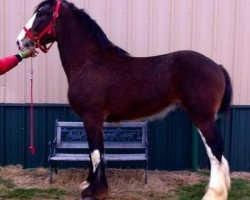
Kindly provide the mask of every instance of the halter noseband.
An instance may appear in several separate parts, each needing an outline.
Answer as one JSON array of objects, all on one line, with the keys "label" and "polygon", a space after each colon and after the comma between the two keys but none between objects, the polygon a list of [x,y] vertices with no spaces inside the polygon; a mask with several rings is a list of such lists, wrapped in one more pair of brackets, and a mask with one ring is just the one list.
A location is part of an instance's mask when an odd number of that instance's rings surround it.
[{"label": "halter noseband", "polygon": [[56,22],[59,15],[59,11],[61,3],[61,0],[57,0],[57,6],[56,4],[55,12],[53,14],[53,18],[52,20],[46,28],[36,37],[24,26],[23,30],[27,33],[28,37],[34,42],[37,47],[39,47],[42,52],[47,53],[54,43],[54,42],[47,47],[46,46],[41,44],[40,41],[40,40],[45,34],[49,34],[53,33],[54,39],[56,38],[55,27]]}]

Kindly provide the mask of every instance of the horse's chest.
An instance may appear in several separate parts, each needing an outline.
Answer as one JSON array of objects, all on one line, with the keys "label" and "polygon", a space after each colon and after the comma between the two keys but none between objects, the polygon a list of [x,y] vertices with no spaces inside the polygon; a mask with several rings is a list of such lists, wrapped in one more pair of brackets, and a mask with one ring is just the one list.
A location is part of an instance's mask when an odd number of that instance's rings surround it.
[{"label": "horse's chest", "polygon": [[69,103],[73,110],[78,113],[80,112],[81,114],[86,110],[90,110],[94,107],[98,107],[98,106],[103,104],[102,102],[104,98],[101,94],[103,94],[104,93],[99,90],[95,88],[97,87],[92,87],[88,84],[77,84],[68,88],[68,97]]},{"label": "horse's chest", "polygon": [[68,97],[69,103],[73,110],[79,114],[80,111],[81,113],[84,107],[84,104],[86,104],[88,100],[87,96],[84,91],[84,90],[79,87],[78,88],[76,87],[69,87],[68,92]]}]

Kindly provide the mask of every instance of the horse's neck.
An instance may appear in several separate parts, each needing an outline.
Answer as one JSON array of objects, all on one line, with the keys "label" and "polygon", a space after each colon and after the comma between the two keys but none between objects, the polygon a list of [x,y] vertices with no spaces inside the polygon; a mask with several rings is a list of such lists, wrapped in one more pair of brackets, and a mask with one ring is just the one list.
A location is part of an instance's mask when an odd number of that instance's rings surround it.
[{"label": "horse's neck", "polygon": [[57,41],[58,43],[58,48],[59,50],[62,63],[69,82],[83,70],[83,66],[89,58],[92,53],[93,52],[97,49],[99,48],[98,44],[93,36],[89,35],[88,30],[79,30],[79,26],[77,26],[77,22],[72,21],[68,23],[63,23],[66,25],[61,28],[60,33],[60,34]]}]

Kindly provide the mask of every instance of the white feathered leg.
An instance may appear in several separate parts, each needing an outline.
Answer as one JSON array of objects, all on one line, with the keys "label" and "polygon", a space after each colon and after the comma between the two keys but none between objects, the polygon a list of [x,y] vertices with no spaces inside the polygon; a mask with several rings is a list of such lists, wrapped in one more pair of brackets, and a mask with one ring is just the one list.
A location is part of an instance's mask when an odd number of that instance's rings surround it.
[{"label": "white feathered leg", "polygon": [[211,166],[210,179],[207,191],[202,200],[227,200],[228,194],[228,190],[230,189],[230,185],[229,166],[227,160],[222,155],[222,160],[220,163],[217,159],[213,154],[210,147],[208,146],[204,137],[203,137],[201,132],[199,131],[205,145],[210,162]]}]

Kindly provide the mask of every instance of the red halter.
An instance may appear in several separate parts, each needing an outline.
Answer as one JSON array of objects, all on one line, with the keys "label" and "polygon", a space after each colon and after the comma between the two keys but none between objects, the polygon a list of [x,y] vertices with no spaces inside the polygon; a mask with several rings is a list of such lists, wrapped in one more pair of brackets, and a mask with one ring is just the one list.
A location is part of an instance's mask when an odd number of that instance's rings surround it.
[{"label": "red halter", "polygon": [[40,40],[45,34],[49,34],[53,33],[54,39],[56,38],[55,27],[56,22],[59,14],[60,4],[61,6],[61,0],[57,0],[57,4],[55,10],[55,12],[53,14],[53,18],[52,20],[46,28],[36,37],[25,27],[23,28],[24,30],[27,34],[30,39],[35,43],[36,47],[39,47],[42,52],[47,53],[54,43],[54,42],[47,47],[46,46],[41,44],[40,41]]}]

